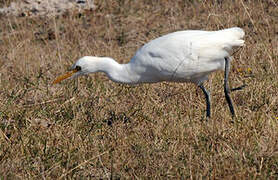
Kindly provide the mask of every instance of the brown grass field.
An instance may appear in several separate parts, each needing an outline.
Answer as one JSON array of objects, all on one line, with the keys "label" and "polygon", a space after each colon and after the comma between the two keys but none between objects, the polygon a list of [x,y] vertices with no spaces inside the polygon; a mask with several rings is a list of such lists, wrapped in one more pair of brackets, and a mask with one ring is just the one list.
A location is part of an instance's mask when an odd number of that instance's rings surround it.
[{"label": "brown grass field", "polygon": [[[199,1],[195,0],[188,1],[148,0],[135,1],[129,0],[96,0],[97,10],[80,13],[76,11],[53,18],[6,17],[2,15],[0,21],[0,179],[185,179],[278,179],[278,174],[278,58],[278,3],[274,0]],[[191,29],[215,30],[236,26],[245,29],[246,46],[234,54],[230,79],[231,86],[248,85],[244,90],[233,92],[232,96],[236,109],[237,117],[232,120],[223,92],[223,72],[213,73],[205,84],[211,92],[212,104],[212,119],[205,120],[205,100],[201,90],[192,84],[168,83],[146,84],[131,86],[113,83],[102,73],[86,76],[73,80],[68,80],[53,86],[52,81],[59,75],[63,73],[79,58],[86,55],[113,57],[122,63],[128,62],[138,48],[150,40],[173,31]],[[6,1],[0,1],[2,8]]]}]

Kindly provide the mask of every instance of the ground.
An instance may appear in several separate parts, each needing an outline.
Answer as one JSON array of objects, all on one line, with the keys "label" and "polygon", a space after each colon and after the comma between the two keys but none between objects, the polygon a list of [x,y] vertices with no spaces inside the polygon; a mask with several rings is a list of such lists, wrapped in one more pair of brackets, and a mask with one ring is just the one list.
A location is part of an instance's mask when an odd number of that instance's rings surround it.
[{"label": "ground", "polygon": [[37,16],[46,17],[55,17],[55,16],[63,14],[69,11],[78,10],[81,12],[84,10],[93,10],[95,7],[93,0],[28,0],[16,1],[9,0],[5,1],[0,1],[0,5],[4,7],[0,7],[0,14],[6,15],[7,16],[34,17],[39,17]]},{"label": "ground", "polygon": [[[278,11],[277,4],[274,0],[260,1],[245,1],[241,0],[229,1],[151,1],[147,0],[137,1],[122,0],[116,1],[100,0],[95,1],[96,9],[88,9],[84,11],[72,10],[55,17],[0,16],[0,177],[4,179],[76,179],[85,178],[144,179],[148,178],[169,179],[278,179],[278,80]],[[216,30],[236,26],[244,28],[246,45],[234,54],[231,72],[230,84],[234,87],[247,83],[245,90],[233,92],[232,97],[236,110],[237,117],[232,119],[223,93],[223,72],[212,73],[205,85],[211,91],[212,105],[212,117],[208,121],[205,117],[205,101],[201,90],[192,84],[169,83],[146,84],[138,86],[131,86],[113,83],[102,73],[81,77],[75,80],[69,80],[52,86],[53,79],[64,72],[79,58],[86,55],[113,57],[121,63],[127,63],[138,48],[150,40],[173,31],[188,29]],[[6,5],[0,0],[1,8]]]}]

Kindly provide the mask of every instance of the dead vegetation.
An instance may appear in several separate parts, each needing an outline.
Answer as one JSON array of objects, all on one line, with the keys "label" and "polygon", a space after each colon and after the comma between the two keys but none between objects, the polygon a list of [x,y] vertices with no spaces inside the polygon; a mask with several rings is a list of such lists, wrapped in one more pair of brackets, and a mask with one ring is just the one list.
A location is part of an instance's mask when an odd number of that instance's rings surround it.
[{"label": "dead vegetation", "polygon": [[[19,179],[96,178],[139,179],[148,178],[175,179],[183,177],[185,179],[274,179],[278,178],[278,84],[277,80],[278,64],[278,13],[277,2],[271,0],[265,1],[213,1],[209,2],[195,1],[151,1],[147,0],[137,1],[120,0],[116,1],[101,0],[95,2],[98,9],[82,13],[72,12],[53,18],[27,18],[1,17],[0,32],[0,177],[6,179]],[[245,83],[249,85],[242,91],[232,93],[238,116],[232,122],[223,92],[223,72],[214,73],[206,84],[212,94],[212,118],[205,122],[205,103],[202,92],[190,84],[166,83],[140,85],[133,87],[112,83],[102,74],[91,75],[54,86],[50,84],[56,76],[64,72],[78,58],[87,55],[110,56],[122,63],[128,62],[136,50],[147,41],[167,33],[184,29],[199,29],[213,30],[235,26],[242,27],[246,33],[246,46],[235,54],[231,72],[231,84],[235,86]]]}]

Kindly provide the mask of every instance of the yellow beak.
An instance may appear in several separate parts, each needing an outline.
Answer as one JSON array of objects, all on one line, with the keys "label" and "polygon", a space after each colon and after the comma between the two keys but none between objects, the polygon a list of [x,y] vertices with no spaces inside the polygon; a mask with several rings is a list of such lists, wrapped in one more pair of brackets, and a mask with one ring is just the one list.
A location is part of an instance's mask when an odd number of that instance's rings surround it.
[{"label": "yellow beak", "polygon": [[73,70],[65,74],[60,76],[54,80],[52,84],[56,84],[62,81],[63,80],[64,80],[70,77],[77,72],[79,71],[76,69]]}]

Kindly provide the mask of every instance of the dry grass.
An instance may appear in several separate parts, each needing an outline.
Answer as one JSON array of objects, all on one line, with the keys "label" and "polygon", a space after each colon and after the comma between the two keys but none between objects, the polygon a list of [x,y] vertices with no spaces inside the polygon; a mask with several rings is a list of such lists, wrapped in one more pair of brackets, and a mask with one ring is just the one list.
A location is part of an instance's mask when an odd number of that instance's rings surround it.
[{"label": "dry grass", "polygon": [[[0,177],[4,179],[48,179],[65,178],[69,179],[82,178],[112,178],[143,179],[147,178],[222,179],[278,179],[278,73],[278,7],[273,0],[242,1],[217,1],[202,3],[202,1],[151,1],[147,0],[137,1],[121,0],[117,1],[99,0],[95,11],[82,13],[74,12],[52,19],[37,18],[33,19],[9,17],[1,17],[0,30],[0,146]],[[242,91],[234,92],[232,96],[237,110],[237,117],[232,123],[223,92],[223,72],[214,73],[206,84],[212,95],[212,118],[208,121],[204,121],[205,111],[205,102],[202,92],[192,84],[163,83],[131,87],[112,83],[102,74],[95,74],[72,81],[66,81],[56,86],[50,85],[54,78],[65,71],[76,59],[85,55],[110,56],[122,63],[127,62],[141,45],[154,38],[173,31],[184,29],[202,29],[213,30],[233,26],[243,27],[246,32],[246,46],[236,54],[232,64],[231,83],[234,87],[245,82],[248,86]]]}]

